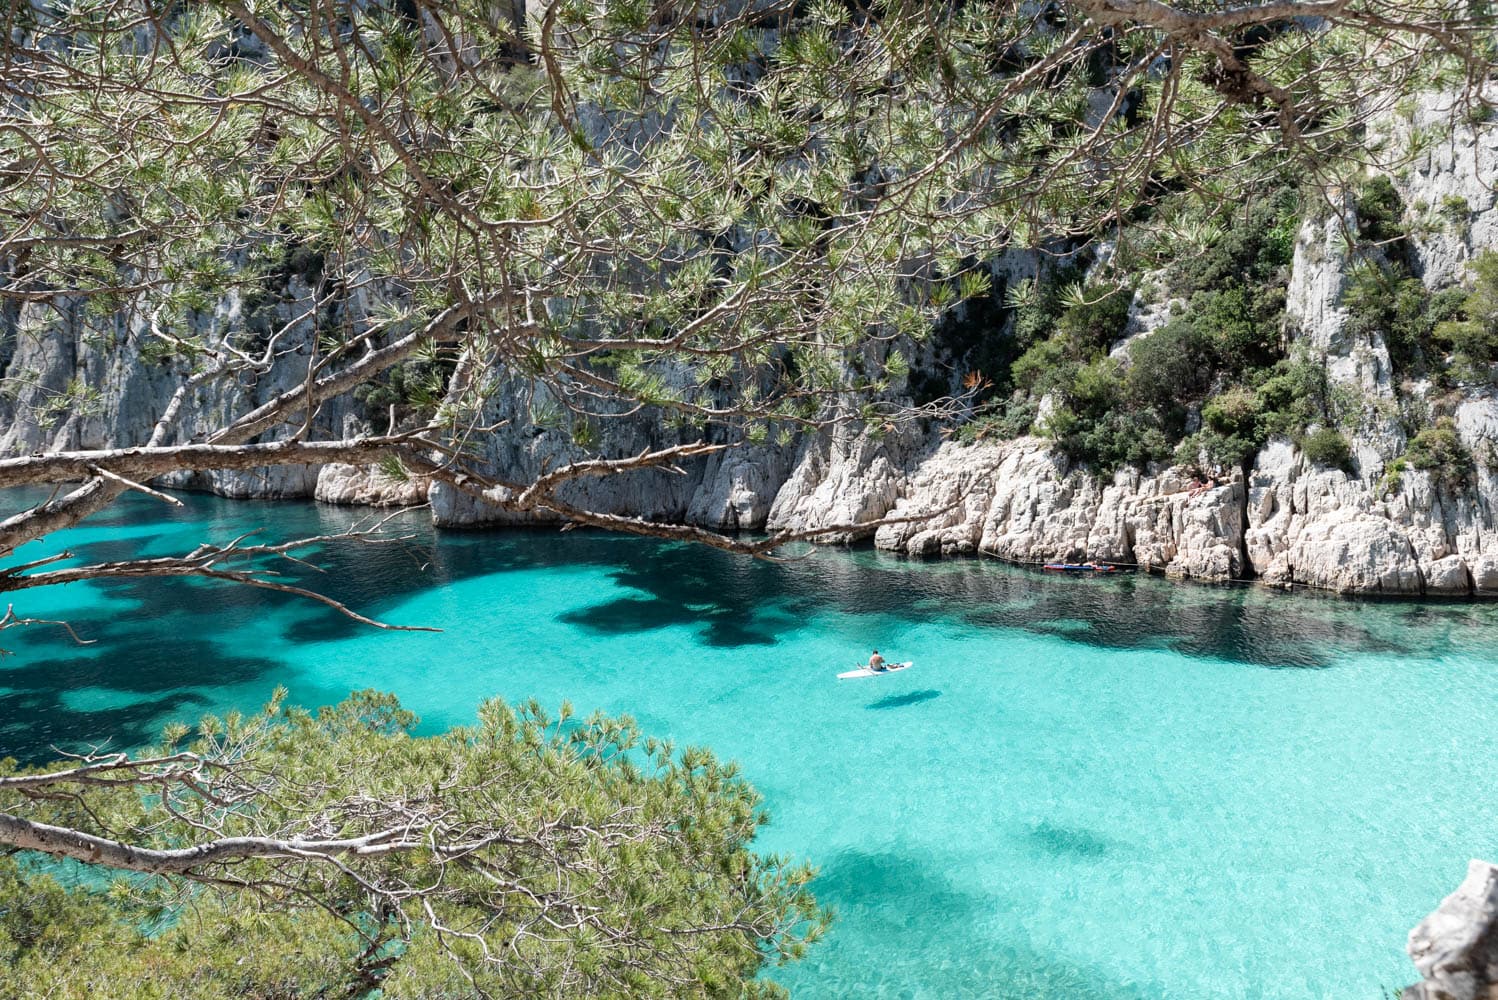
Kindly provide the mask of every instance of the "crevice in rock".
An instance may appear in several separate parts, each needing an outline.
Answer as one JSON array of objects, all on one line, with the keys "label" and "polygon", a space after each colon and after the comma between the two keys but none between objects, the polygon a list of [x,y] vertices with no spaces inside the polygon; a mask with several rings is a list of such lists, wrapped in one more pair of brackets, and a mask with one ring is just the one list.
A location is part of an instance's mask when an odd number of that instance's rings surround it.
[{"label": "crevice in rock", "polygon": [[1254,580],[1258,575],[1249,556],[1247,541],[1247,533],[1249,529],[1249,521],[1250,477],[1253,459],[1251,457],[1243,459],[1240,465],[1241,477],[1240,483],[1239,510],[1240,521],[1238,531],[1237,546],[1240,558],[1240,572],[1237,578],[1243,580]]}]

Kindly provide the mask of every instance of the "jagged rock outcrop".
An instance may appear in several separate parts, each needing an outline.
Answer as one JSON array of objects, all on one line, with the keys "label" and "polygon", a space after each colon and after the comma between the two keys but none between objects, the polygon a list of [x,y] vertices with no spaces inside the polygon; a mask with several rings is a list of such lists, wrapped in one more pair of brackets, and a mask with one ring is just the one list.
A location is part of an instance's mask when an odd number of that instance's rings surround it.
[{"label": "jagged rock outcrop", "polygon": [[930,521],[893,524],[880,528],[875,537],[878,547],[920,556],[984,553],[1019,562],[1096,560],[1137,565],[1176,576],[1220,581],[1241,575],[1241,482],[1235,481],[1211,487],[1191,482],[1172,469],[1153,477],[1125,470],[1107,484],[1080,470],[1074,470],[1041,439],[1025,438],[1001,444],[964,446],[946,442],[929,455],[909,481],[907,493],[890,513],[896,519],[941,511]]},{"label": "jagged rock outcrop", "polygon": [[1424,979],[1421,983],[1406,988],[1401,994],[1401,1000],[1495,1000],[1498,996],[1498,866],[1479,860],[1471,860],[1464,882],[1410,932],[1407,951]]},{"label": "jagged rock outcrop", "polygon": [[[47,303],[28,303],[0,317],[0,370],[7,392],[0,394],[0,454],[140,445],[146,442],[182,378],[171,359],[154,360],[145,348],[153,318],[136,310],[102,317],[69,300]],[[225,296],[212,310],[196,314],[193,329],[170,332],[214,341],[232,330],[285,330],[278,339],[276,355],[252,379],[210,380],[194,393],[168,443],[202,440],[230,417],[302,384],[317,332],[315,294],[301,276],[291,275],[274,295],[253,302],[236,292]],[[166,477],[167,485],[207,490],[230,497],[308,497],[315,491],[320,470],[306,466],[285,466],[239,471],[214,471]],[[329,401],[318,413],[311,432],[326,437],[346,427],[356,408],[353,400],[343,397]]]},{"label": "jagged rock outcrop", "polygon": [[1342,471],[1313,467],[1286,441],[1275,442],[1261,453],[1249,476],[1210,486],[1194,484],[1177,469],[1150,475],[1123,470],[1108,484],[1069,466],[1041,440],[1030,438],[994,445],[943,444],[927,454],[903,483],[901,499],[889,511],[896,518],[935,513],[930,521],[885,525],[874,536],[878,547],[917,556],[984,553],[1019,562],[1102,560],[1206,581],[1254,577],[1270,584],[1389,595],[1498,594],[1498,537],[1482,526],[1490,523],[1484,498],[1443,496],[1422,473],[1409,473],[1400,493],[1382,499],[1369,484]]},{"label": "jagged rock outcrop", "polygon": [[379,507],[414,506],[425,503],[432,483],[421,477],[394,478],[385,474],[377,467],[332,463],[319,467],[313,497],[318,501],[333,504]]},{"label": "jagged rock outcrop", "polygon": [[[862,523],[881,519],[895,506],[913,459],[924,443],[918,435],[908,430],[880,439],[846,426],[839,426],[832,433],[813,435],[804,441],[790,474],[776,492],[766,525],[775,530],[804,531],[826,526]],[[847,542],[870,536],[874,529],[824,535],[824,540]]]}]

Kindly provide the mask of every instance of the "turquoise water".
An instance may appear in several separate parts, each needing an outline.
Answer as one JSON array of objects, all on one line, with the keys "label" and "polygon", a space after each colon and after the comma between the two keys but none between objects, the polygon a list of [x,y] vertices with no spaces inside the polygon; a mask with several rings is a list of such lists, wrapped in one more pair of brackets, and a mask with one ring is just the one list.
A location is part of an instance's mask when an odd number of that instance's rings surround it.
[{"label": "turquoise water", "polygon": [[[384,633],[347,622],[315,605],[262,591],[174,580],[79,586],[16,596],[18,613],[67,618],[97,646],[78,648],[53,631],[0,633],[13,655],[0,660],[0,752],[30,758],[113,734],[123,745],[149,739],[165,719],[261,703],[277,683],[306,705],[369,686],[395,691],[433,729],[470,720],[476,702],[491,695],[633,714],[649,732],[706,745],[741,762],[773,813],[761,846],[806,857],[821,867],[817,894],[837,911],[835,929],[803,962],[773,973],[800,998],[1363,998],[1416,978],[1402,951],[1407,930],[1461,880],[1469,856],[1498,856],[1498,607],[1361,602],[1169,583],[1148,578],[1060,579],[984,561],[914,564],[870,553],[829,552],[777,566],[697,548],[581,533],[446,533],[436,539],[413,515],[413,541],[398,547],[347,546],[323,553],[317,586],[386,621],[441,626],[443,634]],[[184,512],[134,498],[65,539],[82,558],[173,553],[262,524],[271,537],[342,529],[358,515],[340,509],[192,499]],[[835,681],[873,645],[917,668],[885,679]]]}]

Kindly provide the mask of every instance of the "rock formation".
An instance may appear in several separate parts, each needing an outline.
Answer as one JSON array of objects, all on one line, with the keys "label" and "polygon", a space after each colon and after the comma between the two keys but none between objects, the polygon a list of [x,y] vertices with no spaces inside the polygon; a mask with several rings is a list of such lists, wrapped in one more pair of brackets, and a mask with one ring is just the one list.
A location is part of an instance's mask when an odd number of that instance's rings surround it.
[{"label": "rock formation", "polygon": [[1407,951],[1424,979],[1421,983],[1406,988],[1401,994],[1401,1000],[1493,1000],[1498,997],[1498,866],[1472,859],[1464,882],[1410,933]]},{"label": "rock formation", "polygon": [[[1243,469],[1203,490],[1180,469],[1127,470],[1104,482],[1076,469],[1039,438],[965,445],[913,427],[878,436],[847,426],[782,445],[749,446],[685,464],[680,475],[651,470],[567,484],[565,499],[594,509],[731,530],[798,529],[941,511],[933,520],[871,529],[876,546],[917,556],[984,554],[1020,561],[1098,559],[1204,580],[1256,578],[1275,585],[1399,595],[1498,594],[1498,393],[1469,389],[1454,409],[1454,428],[1477,462],[1468,483],[1457,489],[1413,468],[1385,475],[1407,444],[1399,424],[1389,351],[1378,334],[1352,335],[1342,302],[1352,264],[1339,218],[1307,220],[1297,241],[1286,307],[1297,349],[1324,362],[1329,381],[1361,410],[1350,436],[1353,472],[1314,466],[1287,440],[1272,441]],[[81,309],[51,313],[27,307],[0,316],[0,364],[15,398],[0,398],[0,453],[142,442],[176,381],[138,353],[146,318],[89,318]],[[1427,149],[1395,183],[1411,213],[1462,199],[1465,219],[1411,227],[1416,272],[1431,289],[1453,283],[1479,248],[1498,247],[1498,210],[1491,184],[1498,175],[1498,126],[1465,125]],[[338,503],[387,504],[421,500],[424,484],[391,480],[372,471],[333,466],[193,475],[172,483],[237,496],[307,496]],[[503,427],[477,443],[495,476],[521,482],[577,453],[567,432],[548,426],[534,386],[515,376],[493,397],[487,417]],[[254,383],[219,387],[198,400],[177,440],[197,439],[231,408],[278,394],[301,379],[316,323],[295,323],[284,354]],[[208,333],[250,323],[287,323],[306,310],[312,295],[303,278],[291,275],[276,301],[252,305],[233,297],[199,319]],[[619,456],[684,440],[650,418],[600,421],[603,452]],[[516,516],[435,483],[427,492],[438,525],[505,524]],[[88,404],[47,423],[15,417],[77,381],[96,390]],[[1431,97],[1388,126],[1394,143],[1445,119],[1446,98]],[[325,405],[318,421],[349,435],[368,428],[369,415],[351,398]],[[1169,311],[1167,303],[1135,302],[1132,335],[1147,336]],[[1011,251],[1002,266],[1019,274],[1035,265]],[[1435,393],[1428,384],[1400,387],[1421,400]]]}]

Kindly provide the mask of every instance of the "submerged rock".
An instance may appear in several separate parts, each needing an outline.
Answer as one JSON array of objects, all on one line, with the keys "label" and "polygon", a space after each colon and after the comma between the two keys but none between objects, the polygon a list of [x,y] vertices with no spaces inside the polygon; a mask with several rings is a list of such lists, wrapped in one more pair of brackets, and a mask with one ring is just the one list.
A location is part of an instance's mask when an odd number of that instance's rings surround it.
[{"label": "submerged rock", "polygon": [[1498,866],[1472,859],[1464,882],[1410,933],[1407,950],[1424,979],[1421,983],[1405,988],[1400,1000],[1495,1000],[1498,996]]}]

